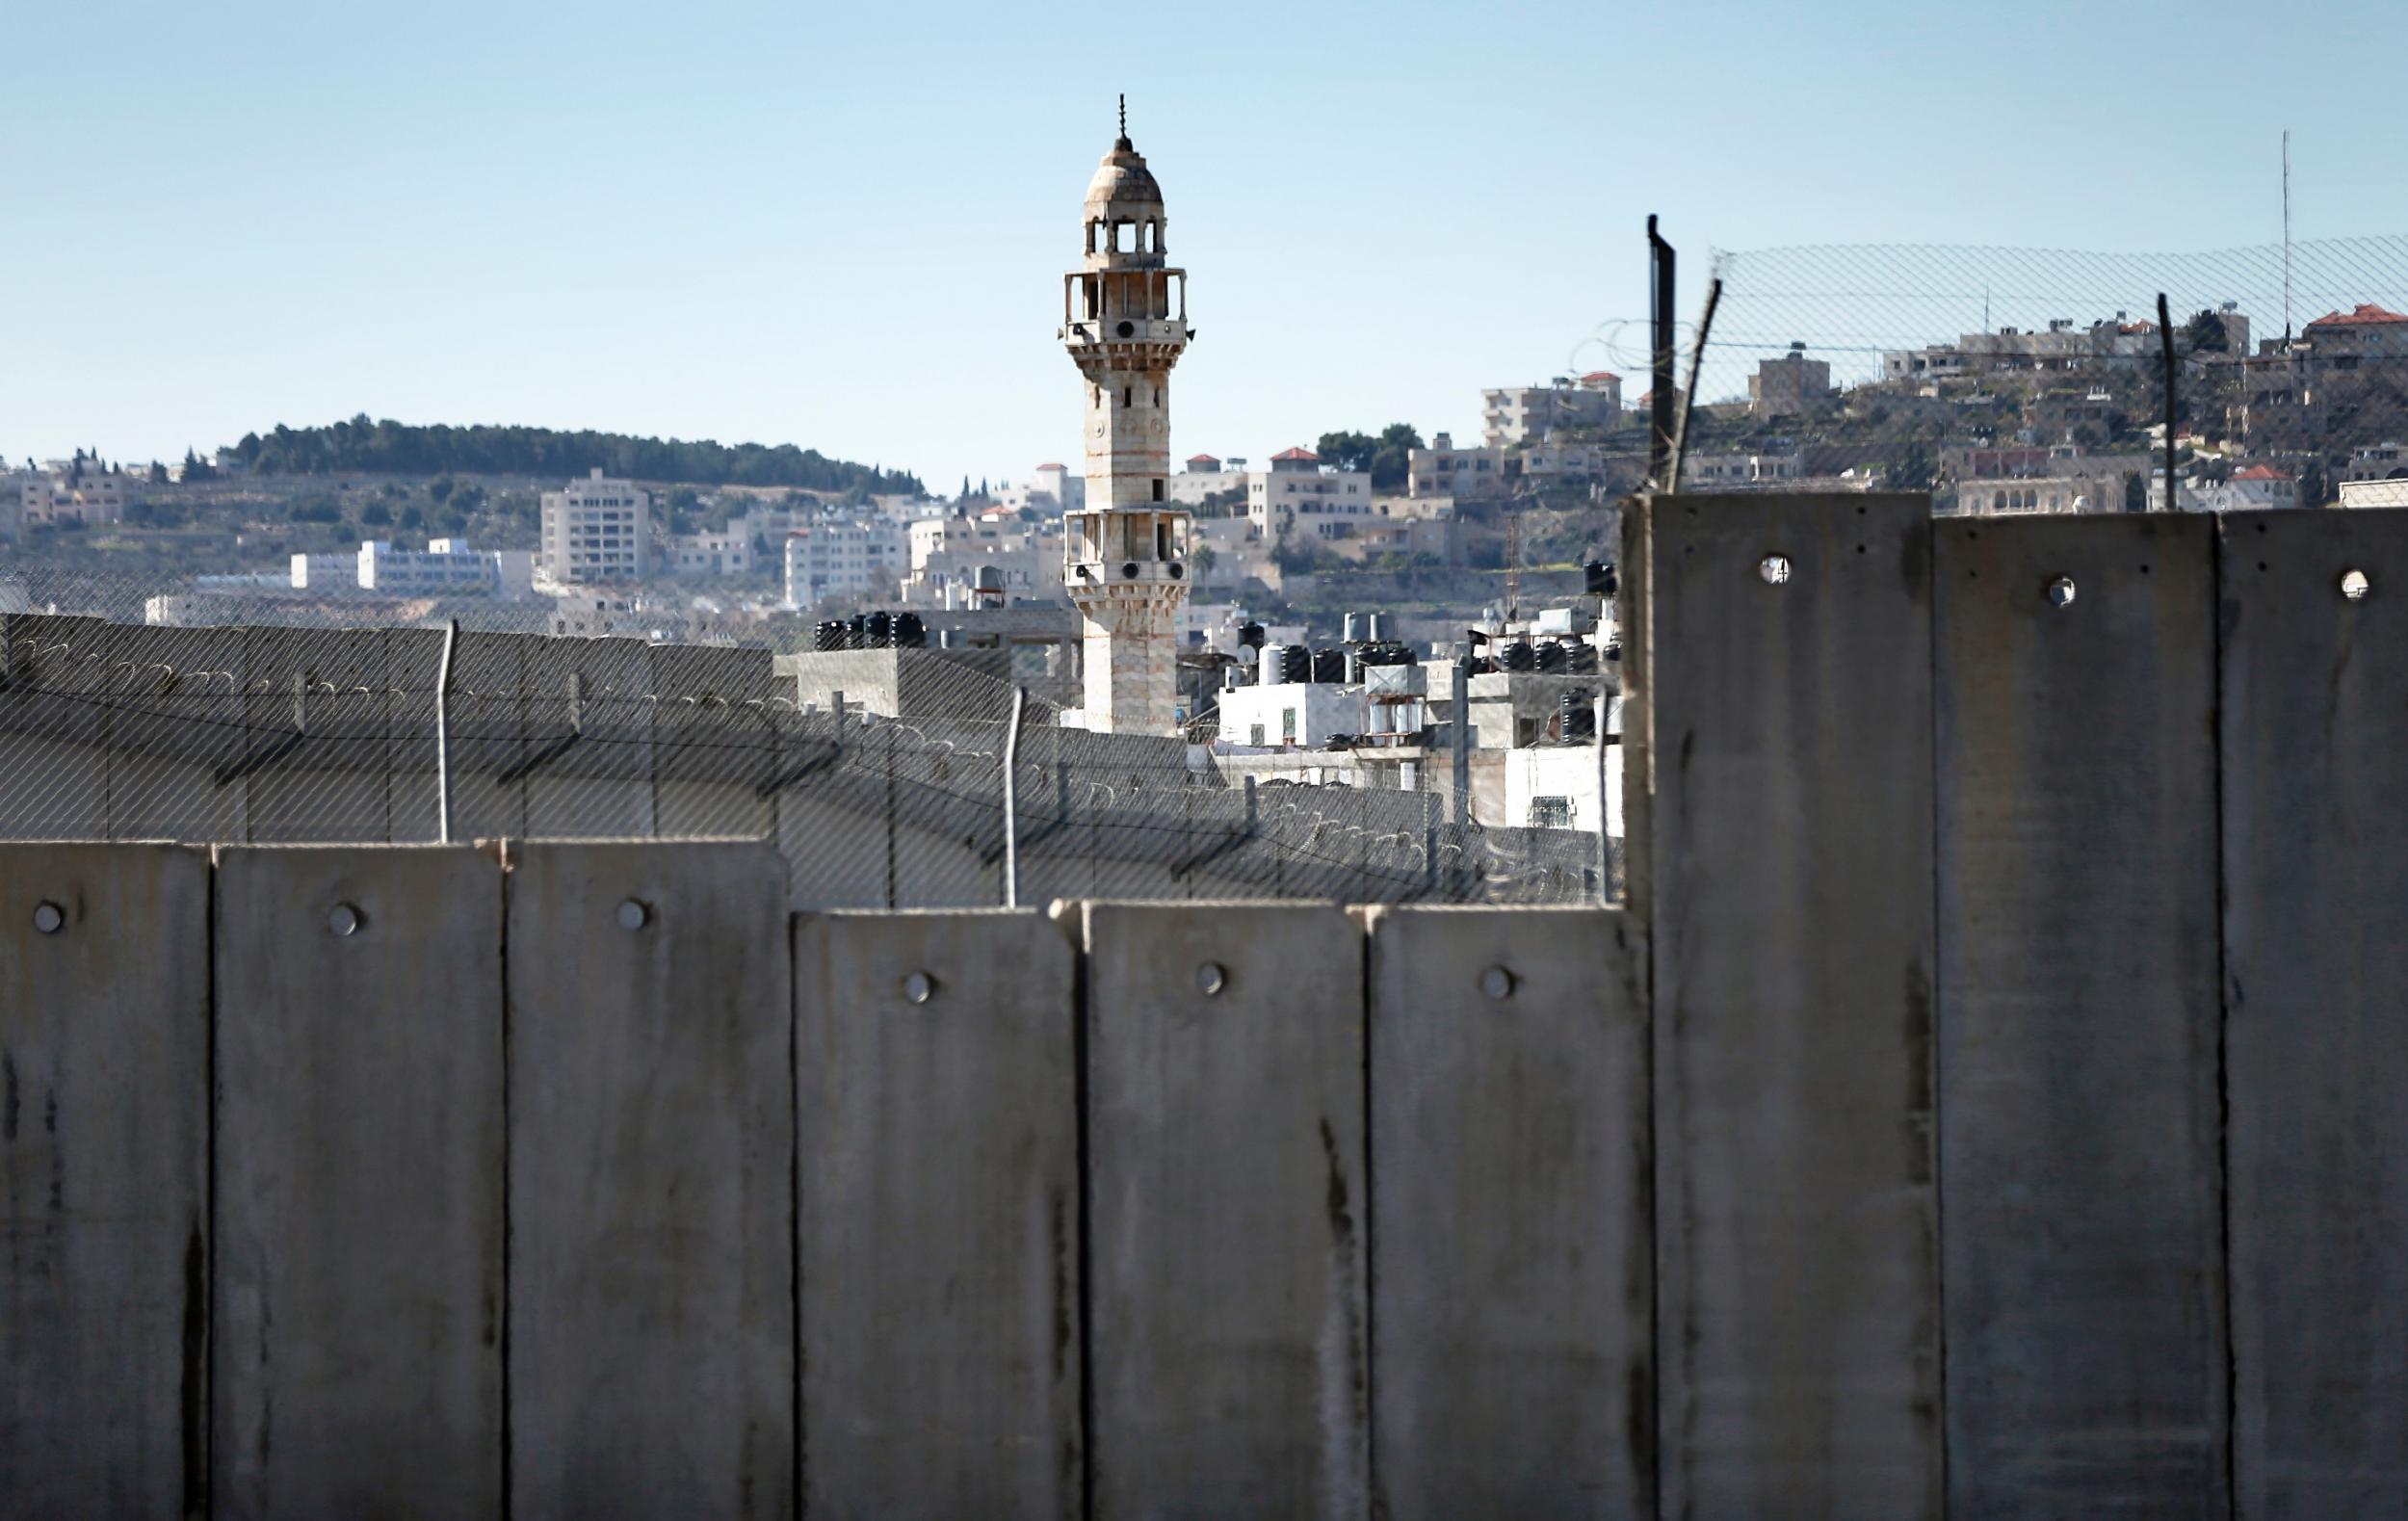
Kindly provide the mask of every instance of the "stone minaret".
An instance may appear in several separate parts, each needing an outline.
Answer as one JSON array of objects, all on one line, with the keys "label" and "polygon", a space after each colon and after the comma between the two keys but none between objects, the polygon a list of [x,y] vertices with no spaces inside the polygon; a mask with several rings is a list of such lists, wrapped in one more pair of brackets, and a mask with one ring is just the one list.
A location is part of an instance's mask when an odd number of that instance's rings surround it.
[{"label": "stone minaret", "polygon": [[1066,513],[1065,578],[1069,596],[1084,616],[1085,727],[1100,731],[1166,735],[1176,732],[1175,616],[1188,592],[1189,512],[1166,504],[1169,374],[1191,337],[1186,319],[1186,272],[1166,266],[1164,207],[1159,186],[1125,133],[1125,100],[1120,135],[1103,160],[1086,197],[1084,265],[1065,278],[1063,340],[1086,383],[1086,498],[1084,510]]}]

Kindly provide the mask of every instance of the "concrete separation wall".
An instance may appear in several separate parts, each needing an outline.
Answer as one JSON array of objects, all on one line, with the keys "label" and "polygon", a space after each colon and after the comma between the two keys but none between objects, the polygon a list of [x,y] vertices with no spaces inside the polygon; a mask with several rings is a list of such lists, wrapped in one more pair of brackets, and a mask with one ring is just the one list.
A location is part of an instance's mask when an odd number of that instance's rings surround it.
[{"label": "concrete separation wall", "polygon": [[1663,1510],[1667,1514],[1893,1516],[1935,1514],[1941,1482],[1938,1221],[1933,1188],[1930,514],[1923,497],[1672,498],[1654,503],[1647,591],[1655,758],[1651,827]]},{"label": "concrete separation wall", "polygon": [[215,1513],[222,1516],[398,1513],[475,1517],[502,1514],[502,1138],[500,871],[472,850],[340,848],[223,850],[217,871],[215,1204],[212,1335]]},{"label": "concrete separation wall", "polygon": [[[2252,1518],[2408,1514],[2408,1113],[2397,1079],[2408,1064],[2402,988],[2408,988],[2408,822],[2399,789],[2408,730],[2408,512],[2233,513],[2223,521],[2220,552],[2225,988],[2230,1129],[2231,1290],[2238,1509]],[[2343,588],[2352,571],[2366,579],[2359,598]]]},{"label": "concrete separation wall", "polygon": [[[2396,784],[2408,740],[2408,512],[1931,521],[1913,499],[1746,497],[1643,502],[1626,516],[1631,912],[1215,904],[1212,890],[1374,882],[1379,857],[1268,853],[1320,825],[1198,791],[1159,851],[1076,865],[1048,848],[1102,826],[1027,786],[1025,879],[1176,897],[1017,913],[892,912],[891,904],[997,872],[993,818],[945,791],[995,758],[822,780],[833,716],[795,715],[764,749],[660,763],[662,716],[609,721],[652,757],[640,772],[548,760],[637,817],[759,757],[803,781],[752,794],[786,836],[871,821],[877,910],[791,919],[789,866],[768,843],[224,848],[216,859],[142,845],[0,848],[0,1513],[571,1514],[1448,1515],[2327,1517],[2408,1510],[2408,1111],[2395,1099],[2408,963],[2408,854]],[[158,818],[261,802],[238,750],[174,773],[175,704],[264,701],[260,687],[129,689],[131,638],[89,687],[79,619],[0,617],[0,727],[70,774],[13,822],[75,830],[133,803]],[[324,760],[365,818],[380,744],[388,827],[402,764],[389,688],[382,729],[258,728],[291,787]],[[510,687],[468,744],[525,763],[561,740]],[[525,812],[539,767],[477,804]],[[416,635],[386,646],[386,671],[425,662]]]},{"label": "concrete separation wall", "polygon": [[509,888],[511,1492],[514,1517],[787,1516],[795,1495],[792,1013],[781,863],[767,845],[556,845],[514,848]]},{"label": "concrete separation wall", "polygon": [[207,1280],[208,864],[204,853],[171,847],[58,846],[11,848],[0,878],[0,1513],[20,1516],[200,1514],[207,1504]]},{"label": "concrete separation wall", "polygon": [[1515,915],[1429,907],[1372,911],[1370,1032],[1374,1450],[1380,1512],[1399,1521],[1473,1516],[1576,1517],[1651,1514],[1655,1484],[1653,1278],[1644,950],[1626,916],[1603,910],[1528,910]]},{"label": "concrete separation wall", "polygon": [[1082,1506],[1080,1214],[1074,950],[1060,931],[1035,911],[927,914],[830,914],[797,924],[796,1049],[803,1374],[802,1413],[806,1514],[1075,1518]]},{"label": "concrete separation wall", "polygon": [[2120,1493],[2119,1514],[2190,1518],[2225,1508],[2225,1376],[2217,1029],[2212,521],[2189,515],[2063,517],[2003,533],[1979,518],[1938,524],[1938,725],[1942,1148],[1950,1509],[1964,1515],[2056,1517]]},{"label": "concrete separation wall", "polygon": [[1088,905],[1085,913],[1092,1258],[1093,1514],[1101,1521],[1165,1513],[1355,1517],[1366,1507],[1370,1429],[1365,1262],[1363,972],[1357,934],[1336,907]]}]

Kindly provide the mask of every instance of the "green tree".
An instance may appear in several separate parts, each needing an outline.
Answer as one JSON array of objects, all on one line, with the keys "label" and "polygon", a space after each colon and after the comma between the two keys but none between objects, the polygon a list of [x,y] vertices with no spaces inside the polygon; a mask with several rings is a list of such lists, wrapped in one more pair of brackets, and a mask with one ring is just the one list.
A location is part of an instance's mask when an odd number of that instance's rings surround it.
[{"label": "green tree", "polygon": [[1409,424],[1394,423],[1383,430],[1368,467],[1374,490],[1394,490],[1405,485],[1408,479],[1410,451],[1424,447],[1422,436]]},{"label": "green tree", "polygon": [[359,513],[359,521],[365,526],[381,527],[390,525],[393,521],[393,513],[381,501],[369,503]]},{"label": "green tree", "polygon": [[1379,441],[1369,434],[1351,432],[1338,432],[1322,434],[1314,451],[1324,464],[1343,472],[1363,472],[1369,470]]},{"label": "green tree", "polygon": [[2194,315],[2186,326],[2182,334],[2185,351],[2189,353],[2225,352],[2229,349],[2229,336],[2223,318],[2215,311],[2203,309]]}]

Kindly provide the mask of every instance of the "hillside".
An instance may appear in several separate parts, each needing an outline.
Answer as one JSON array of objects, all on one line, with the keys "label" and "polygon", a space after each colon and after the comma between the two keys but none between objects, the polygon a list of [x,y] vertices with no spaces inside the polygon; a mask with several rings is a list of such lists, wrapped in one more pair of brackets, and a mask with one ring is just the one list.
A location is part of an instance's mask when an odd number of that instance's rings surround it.
[{"label": "hillside", "polygon": [[294,476],[349,473],[432,476],[449,474],[568,478],[599,468],[611,475],[647,482],[801,488],[820,491],[919,492],[922,484],[912,474],[833,459],[793,445],[723,444],[709,440],[660,439],[588,431],[572,433],[527,427],[411,425],[361,416],[327,426],[298,429],[280,425],[265,435],[250,433],[230,448],[254,474]]}]

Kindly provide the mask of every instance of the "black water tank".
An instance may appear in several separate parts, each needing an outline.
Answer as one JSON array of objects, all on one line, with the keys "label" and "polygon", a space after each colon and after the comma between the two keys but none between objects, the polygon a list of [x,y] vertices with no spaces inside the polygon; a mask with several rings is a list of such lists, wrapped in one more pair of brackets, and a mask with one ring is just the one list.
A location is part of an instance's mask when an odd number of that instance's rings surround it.
[{"label": "black water tank", "polygon": [[1282,681],[1291,684],[1307,683],[1312,680],[1313,653],[1306,645],[1286,645],[1282,654]]},{"label": "black water tank", "polygon": [[845,648],[846,625],[841,619],[825,619],[818,622],[814,630],[813,647],[815,651],[827,652]]},{"label": "black water tank", "polygon": [[1264,644],[1267,635],[1265,627],[1260,622],[1248,621],[1241,626],[1238,636],[1238,642],[1241,646],[1259,650]]},{"label": "black water tank", "polygon": [[1595,739],[1595,693],[1585,689],[1571,689],[1560,694],[1558,701],[1559,725],[1561,737],[1567,741],[1585,741]]},{"label": "black water tank", "polygon": [[1340,648],[1324,648],[1313,653],[1313,680],[1318,683],[1334,684],[1343,682],[1346,678],[1347,652]]},{"label": "black water tank", "polygon": [[1588,594],[1611,597],[1618,593],[1618,581],[1615,565],[1610,562],[1593,561],[1584,565],[1585,590]]},{"label": "black water tank", "polygon": [[892,641],[898,647],[922,648],[927,644],[927,634],[924,621],[918,613],[904,612],[896,615],[892,627]]},{"label": "black water tank", "polygon": [[1539,671],[1550,673],[1562,673],[1568,669],[1570,662],[1568,653],[1563,643],[1557,641],[1550,641],[1536,646],[1536,665]]},{"label": "black water tank", "polygon": [[888,647],[892,642],[892,616],[885,611],[874,611],[867,616],[866,624],[867,642],[870,647],[878,648]]},{"label": "black water tank", "polygon": [[1504,646],[1501,658],[1502,667],[1508,672],[1528,672],[1534,669],[1535,657],[1531,643],[1526,640],[1518,640]]}]

